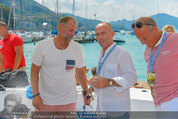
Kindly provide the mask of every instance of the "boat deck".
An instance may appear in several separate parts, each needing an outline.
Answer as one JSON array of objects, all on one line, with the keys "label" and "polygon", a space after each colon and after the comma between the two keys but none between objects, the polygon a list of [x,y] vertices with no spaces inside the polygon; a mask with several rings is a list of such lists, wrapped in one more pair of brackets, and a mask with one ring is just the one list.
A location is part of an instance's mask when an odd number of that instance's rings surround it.
[{"label": "boat deck", "polygon": [[[155,111],[154,105],[150,90],[146,89],[144,89],[130,88],[131,105],[131,111]],[[1,111],[2,111],[4,107],[4,97],[9,94],[13,94],[20,95],[22,98],[22,104],[25,104],[32,112],[34,109],[32,105],[32,100],[28,99],[26,96],[26,89],[28,88],[8,88],[7,91],[4,92],[0,91],[0,101],[1,99],[0,106]],[[78,91],[78,96],[77,107],[77,111],[83,111],[83,97],[81,92],[81,88],[79,87],[77,87]],[[87,106],[88,108],[85,110],[90,111],[95,111],[96,109],[96,100],[95,100],[91,102],[92,110],[91,108]]]}]

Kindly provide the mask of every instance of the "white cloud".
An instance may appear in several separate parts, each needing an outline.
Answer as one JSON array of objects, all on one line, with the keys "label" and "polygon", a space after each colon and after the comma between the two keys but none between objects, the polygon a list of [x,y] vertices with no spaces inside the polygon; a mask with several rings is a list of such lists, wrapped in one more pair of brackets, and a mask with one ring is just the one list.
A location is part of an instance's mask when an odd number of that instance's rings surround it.
[{"label": "white cloud", "polygon": [[115,0],[109,0],[105,2],[104,2],[103,6],[113,5],[115,2]]},{"label": "white cloud", "polygon": [[172,15],[173,16],[177,16],[178,18],[178,1],[177,3],[173,2],[169,2],[166,6],[166,9],[162,8],[162,10],[161,8],[162,12],[165,12]]},{"label": "white cloud", "polygon": [[[94,19],[94,13],[96,13],[96,19],[109,22],[119,20],[125,18],[123,19],[131,20],[139,18],[137,17],[146,16],[150,16],[155,14],[160,11],[161,12],[167,13],[174,16],[178,17],[178,1],[176,0],[160,0],[162,1],[156,0],[87,0],[87,18],[92,19]],[[86,18],[86,0],[75,0],[75,15],[80,16]],[[72,13],[72,6],[73,0],[58,0],[60,1],[61,11],[63,12]],[[56,3],[55,5],[56,0],[54,0],[51,2],[52,0],[44,0],[45,2],[45,6],[54,11]],[[42,2],[42,0],[35,0],[41,4]]]}]

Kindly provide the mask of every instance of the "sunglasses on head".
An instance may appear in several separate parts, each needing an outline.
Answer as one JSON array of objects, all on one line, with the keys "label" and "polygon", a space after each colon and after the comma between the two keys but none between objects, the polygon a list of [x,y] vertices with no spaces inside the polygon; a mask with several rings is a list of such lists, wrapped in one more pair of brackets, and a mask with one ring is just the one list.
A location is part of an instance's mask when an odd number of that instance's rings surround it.
[{"label": "sunglasses on head", "polygon": [[155,26],[152,24],[145,23],[137,22],[132,24],[132,29],[135,29],[135,25],[137,28],[142,28],[143,25],[150,25]]}]

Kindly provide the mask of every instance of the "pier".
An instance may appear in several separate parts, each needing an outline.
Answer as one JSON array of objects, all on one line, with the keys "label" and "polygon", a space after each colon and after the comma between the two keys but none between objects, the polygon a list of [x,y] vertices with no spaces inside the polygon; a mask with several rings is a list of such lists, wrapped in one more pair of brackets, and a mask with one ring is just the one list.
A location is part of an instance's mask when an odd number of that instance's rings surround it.
[{"label": "pier", "polygon": [[37,41],[44,40],[46,38],[44,37],[33,37],[32,41]]},{"label": "pier", "polygon": [[79,43],[92,43],[96,41],[96,39],[92,38],[94,39],[88,38],[90,39],[86,39],[82,38],[84,39],[72,39],[75,41]]}]

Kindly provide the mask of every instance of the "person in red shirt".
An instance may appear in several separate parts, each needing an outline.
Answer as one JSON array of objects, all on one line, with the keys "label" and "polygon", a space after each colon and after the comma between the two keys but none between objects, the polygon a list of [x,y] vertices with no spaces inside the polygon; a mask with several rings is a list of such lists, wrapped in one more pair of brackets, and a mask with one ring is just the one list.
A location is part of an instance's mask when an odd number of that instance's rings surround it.
[{"label": "person in red shirt", "polygon": [[2,22],[0,22],[0,36],[3,37],[0,41],[0,73],[4,71],[7,72],[11,71],[22,70],[26,71],[25,56],[24,58],[23,47],[23,39],[18,36],[19,35],[13,34],[8,32],[8,29],[6,23]]}]

